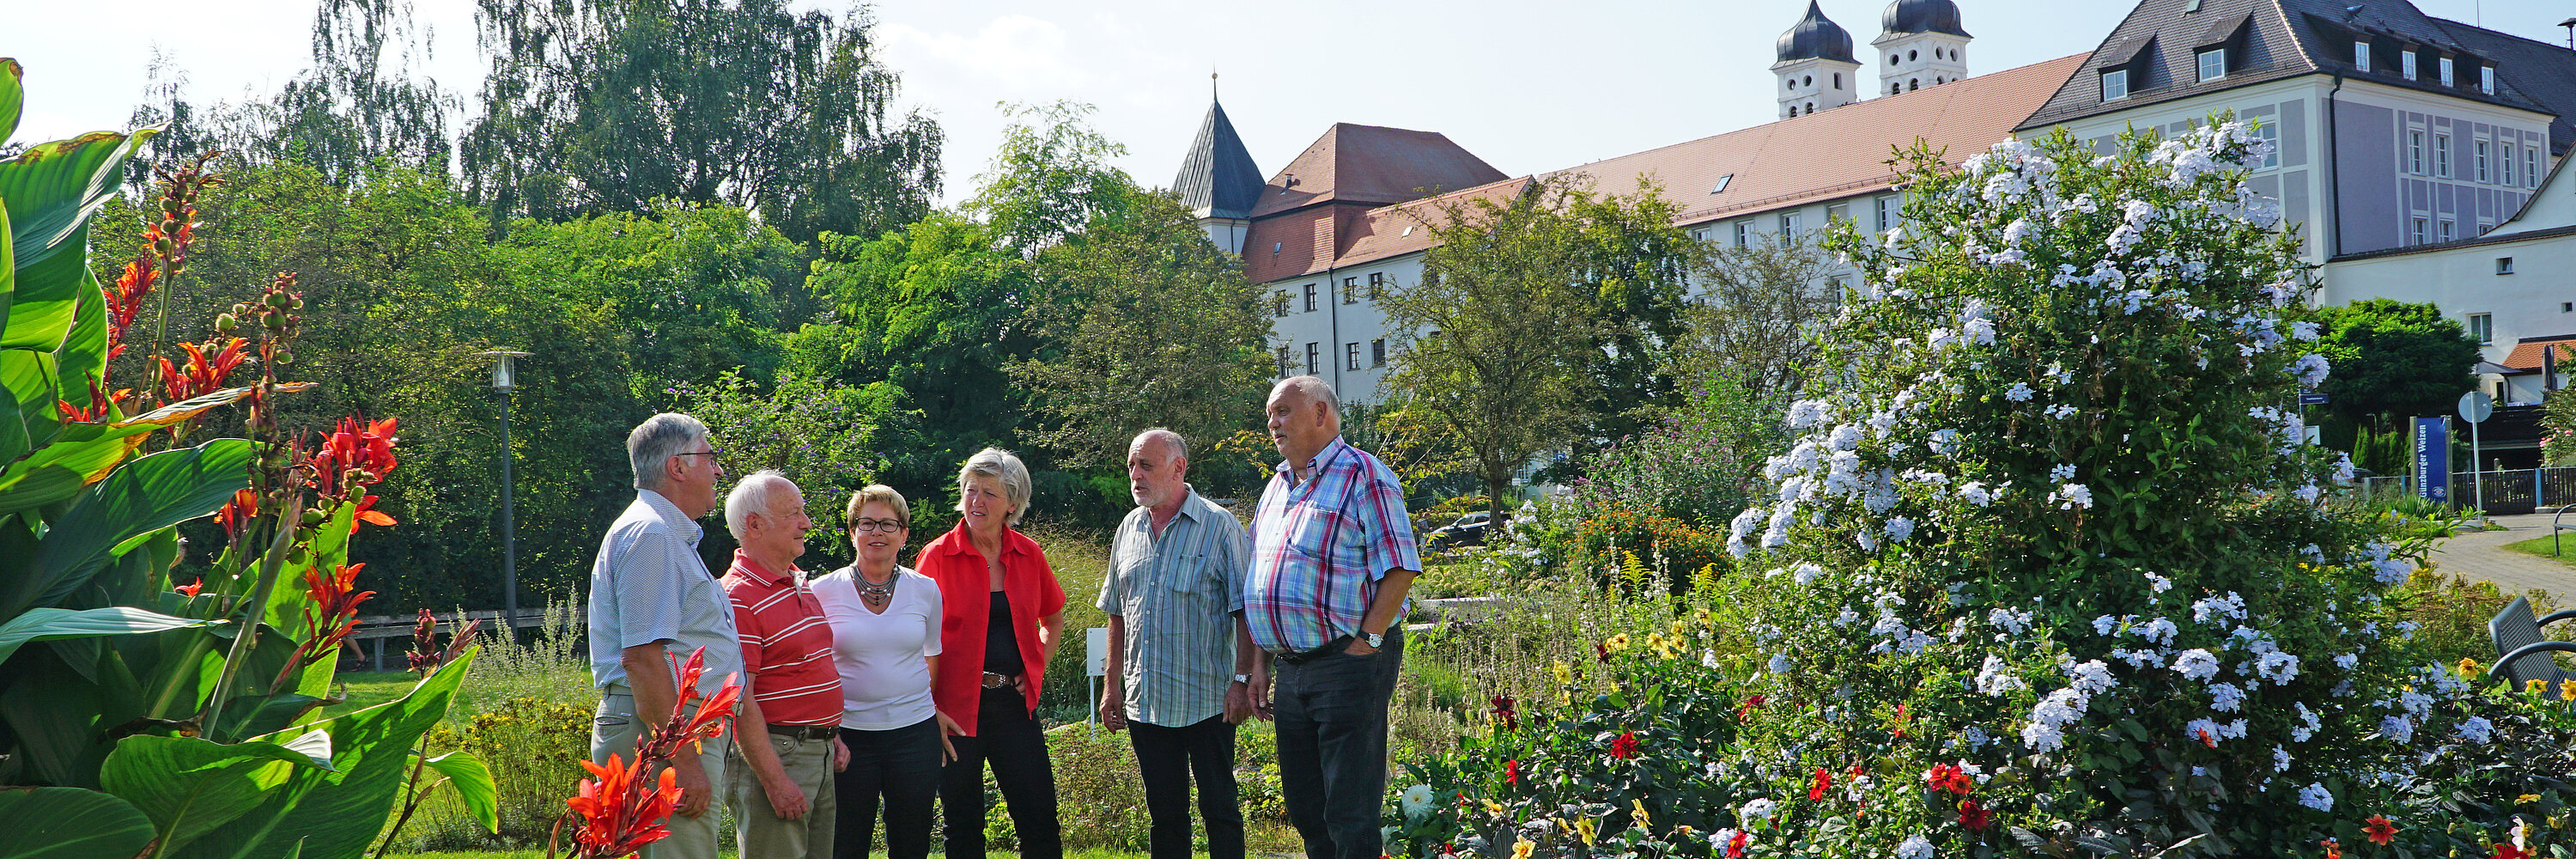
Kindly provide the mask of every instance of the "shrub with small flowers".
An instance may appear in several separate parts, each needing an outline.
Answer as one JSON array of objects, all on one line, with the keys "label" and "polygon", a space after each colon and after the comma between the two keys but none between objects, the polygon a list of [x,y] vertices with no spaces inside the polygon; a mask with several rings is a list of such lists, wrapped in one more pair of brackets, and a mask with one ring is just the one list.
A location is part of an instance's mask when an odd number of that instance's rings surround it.
[{"label": "shrub with small flowers", "polygon": [[[2303,444],[2292,396],[2332,369],[2310,354],[2316,326],[2301,319],[2311,282],[2277,210],[2244,183],[2268,145],[2249,126],[2222,117],[2169,141],[2135,134],[2104,155],[2060,133],[2035,144],[2009,140],[1953,169],[1926,148],[1911,152],[1904,226],[1873,237],[1840,223],[1830,240],[1863,282],[1825,337],[1830,384],[1786,410],[1792,447],[1765,466],[1766,483],[1729,530],[1739,572],[1690,597],[1711,600],[1710,647],[1626,650],[1615,689],[1579,709],[1477,742],[1416,772],[1463,803],[1455,838],[1416,851],[1589,856],[1629,829],[1618,810],[1635,800],[1674,855],[2317,855],[2323,843],[2364,855],[2482,855],[2506,838],[2564,838],[2537,806],[2563,802],[2567,721],[2483,692],[2428,654],[2386,595],[2418,568],[2425,540],[2390,533],[2383,518],[2327,503],[2324,488],[2352,478],[2350,462]],[[2519,824],[2493,790],[2535,797]]]}]

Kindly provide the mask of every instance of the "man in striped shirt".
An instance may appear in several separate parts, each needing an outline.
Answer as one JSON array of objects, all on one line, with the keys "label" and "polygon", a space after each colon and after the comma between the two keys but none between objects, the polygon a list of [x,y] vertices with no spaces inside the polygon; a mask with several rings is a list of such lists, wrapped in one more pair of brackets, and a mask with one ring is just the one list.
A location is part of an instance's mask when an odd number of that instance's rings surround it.
[{"label": "man in striped shirt", "polygon": [[1187,481],[1187,445],[1180,435],[1159,427],[1136,436],[1127,455],[1132,497],[1137,506],[1118,527],[1097,604],[1107,616],[1110,643],[1099,715],[1110,730],[1130,729],[1149,812],[1151,859],[1187,859],[1191,856],[1190,787],[1195,777],[1210,859],[1244,859],[1245,832],[1234,773],[1236,725],[1249,714],[1248,684],[1256,655],[1236,614],[1250,552],[1249,536],[1231,513],[1200,496]]},{"label": "man in striped shirt", "polygon": [[833,637],[818,600],[794,565],[811,524],[798,488],[777,471],[761,471],[744,478],[728,495],[725,510],[728,527],[740,544],[723,584],[732,604],[748,679],[739,725],[738,760],[726,793],[736,823],[739,855],[767,859],[829,859],[834,853],[835,808],[832,772],[847,764],[847,751],[836,735],[842,707],[838,671],[832,659]]},{"label": "man in striped shirt", "polygon": [[[1244,586],[1242,608],[1249,639],[1280,664],[1270,689],[1284,804],[1310,859],[1377,859],[1383,851],[1379,819],[1386,784],[1387,716],[1402,653],[1401,617],[1410,583],[1421,567],[1400,484],[1385,464],[1341,440],[1338,397],[1327,383],[1309,375],[1278,382],[1265,405],[1268,430],[1284,460],[1264,491],[1252,525],[1253,561]],[[1261,700],[1257,670],[1253,700]]]}]

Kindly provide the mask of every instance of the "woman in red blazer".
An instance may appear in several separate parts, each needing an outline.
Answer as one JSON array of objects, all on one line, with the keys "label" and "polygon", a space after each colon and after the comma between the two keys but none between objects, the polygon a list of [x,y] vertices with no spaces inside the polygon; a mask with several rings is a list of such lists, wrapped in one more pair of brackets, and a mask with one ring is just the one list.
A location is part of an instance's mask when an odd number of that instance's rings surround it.
[{"label": "woman in red blazer", "polygon": [[1062,635],[1065,597],[1038,544],[1013,529],[1026,509],[1032,487],[1025,465],[1009,452],[988,448],[970,457],[959,473],[961,523],[925,547],[916,560],[917,570],[937,582],[943,599],[942,658],[932,682],[935,705],[962,732],[951,738],[956,758],[945,766],[940,791],[947,859],[984,859],[986,814],[982,772],[987,760],[1012,817],[1022,859],[1062,859],[1054,780],[1044,737],[1034,713],[1045,669]]}]

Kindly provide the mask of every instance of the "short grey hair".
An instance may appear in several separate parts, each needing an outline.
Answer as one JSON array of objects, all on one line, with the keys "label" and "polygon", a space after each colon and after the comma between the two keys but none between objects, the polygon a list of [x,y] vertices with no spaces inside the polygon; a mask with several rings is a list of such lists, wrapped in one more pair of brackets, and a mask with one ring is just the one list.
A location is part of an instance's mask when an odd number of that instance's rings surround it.
[{"label": "short grey hair", "polygon": [[634,428],[627,438],[626,445],[634,475],[634,487],[640,490],[657,491],[664,487],[664,464],[673,457],[686,453],[700,441],[708,438],[708,429],[701,421],[683,413],[662,413],[649,418]]},{"label": "short grey hair", "polygon": [[1002,484],[1005,498],[1013,508],[1005,524],[1015,527],[1027,511],[1028,503],[1033,490],[1029,473],[1023,462],[1011,452],[997,448],[988,447],[971,456],[960,469],[957,486],[960,494],[957,512],[965,513],[964,494],[968,481],[975,477],[985,477],[997,480]]},{"label": "short grey hair", "polygon": [[1296,390],[1301,396],[1327,404],[1329,415],[1337,421],[1341,418],[1340,400],[1333,387],[1327,381],[1315,376],[1295,376],[1280,381],[1273,389],[1273,397],[1283,391]]},{"label": "short grey hair", "polygon": [[796,490],[796,485],[779,470],[765,469],[746,476],[736,483],[727,496],[724,507],[725,518],[729,532],[739,539],[746,533],[748,517],[753,514],[771,515],[776,501],[783,496],[778,487]]},{"label": "short grey hair", "polygon": [[[1188,444],[1181,435],[1167,428],[1156,427],[1148,429],[1138,434],[1131,442],[1131,450],[1140,448],[1150,441],[1160,440],[1170,448],[1173,458],[1188,459]],[[1167,458],[1165,465],[1171,460]]]}]

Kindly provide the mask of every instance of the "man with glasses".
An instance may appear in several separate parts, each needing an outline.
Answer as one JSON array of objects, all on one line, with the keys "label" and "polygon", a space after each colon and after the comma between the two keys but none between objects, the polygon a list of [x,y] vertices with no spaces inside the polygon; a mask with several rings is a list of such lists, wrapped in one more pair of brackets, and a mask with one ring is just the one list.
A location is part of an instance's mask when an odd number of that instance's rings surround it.
[{"label": "man with glasses", "polygon": [[[724,476],[703,423],[685,414],[665,413],[644,421],[626,440],[638,497],[608,529],[593,567],[588,611],[588,634],[594,680],[604,694],[593,721],[592,760],[605,764],[612,754],[632,761],[640,737],[671,719],[679,701],[675,661],[703,648],[706,671],[698,692],[709,695],[743,671],[743,654],[736,630],[732,602],[696,551],[704,530],[695,520],[717,507],[716,487]],[[715,859],[718,815],[708,813],[733,737],[729,735],[695,745],[696,754],[682,752],[672,763],[682,797],[666,825],[672,835],[641,850],[643,859]]]}]

